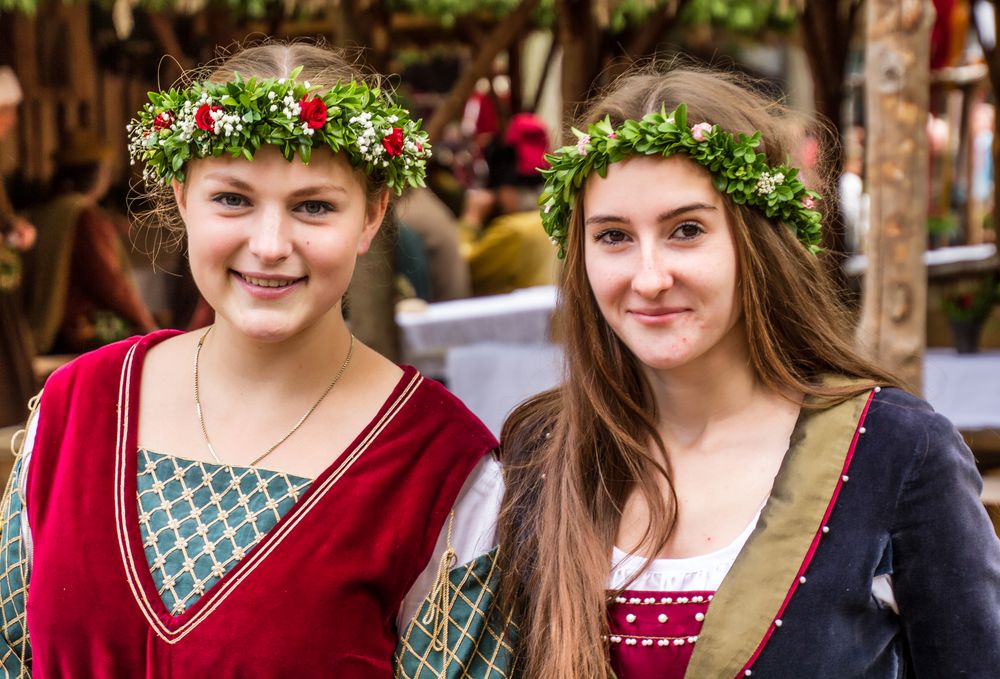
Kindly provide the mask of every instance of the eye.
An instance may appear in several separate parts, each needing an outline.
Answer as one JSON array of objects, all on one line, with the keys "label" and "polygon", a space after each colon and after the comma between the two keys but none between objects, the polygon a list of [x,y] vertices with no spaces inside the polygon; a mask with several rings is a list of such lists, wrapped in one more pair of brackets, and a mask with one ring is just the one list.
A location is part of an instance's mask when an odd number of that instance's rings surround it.
[{"label": "eye", "polygon": [[593,237],[595,242],[604,243],[610,245],[616,245],[627,241],[628,235],[623,231],[616,229],[607,229],[596,233]]},{"label": "eye", "polygon": [[226,208],[240,208],[248,206],[249,203],[245,197],[239,194],[233,193],[220,193],[212,196],[212,201]]},{"label": "eye", "polygon": [[682,240],[691,240],[705,233],[704,229],[698,224],[694,222],[685,222],[677,226],[672,235]]},{"label": "eye", "polygon": [[328,202],[316,200],[309,200],[299,204],[295,209],[309,216],[321,216],[331,212],[337,211],[334,206]]}]

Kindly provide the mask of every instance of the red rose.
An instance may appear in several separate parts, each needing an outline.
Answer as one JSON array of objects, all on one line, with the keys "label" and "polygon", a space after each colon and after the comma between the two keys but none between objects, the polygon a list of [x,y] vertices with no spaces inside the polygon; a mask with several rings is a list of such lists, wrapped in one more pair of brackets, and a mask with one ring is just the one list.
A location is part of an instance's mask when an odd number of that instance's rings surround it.
[{"label": "red rose", "polygon": [[169,128],[173,121],[172,114],[168,111],[164,111],[154,117],[153,122],[154,129],[159,130]]},{"label": "red rose", "polygon": [[402,154],[404,137],[402,128],[394,127],[391,132],[384,137],[381,142],[384,149],[389,155],[394,157]]},{"label": "red rose", "polygon": [[972,308],[971,307],[973,303],[973,296],[969,293],[965,293],[960,296],[959,301],[959,306],[964,309]]},{"label": "red rose", "polygon": [[222,110],[222,106],[213,106],[206,103],[201,106],[196,113],[195,119],[198,128],[205,131],[214,131],[215,125],[215,120],[212,118],[211,113]]},{"label": "red rose", "polygon": [[300,102],[300,110],[299,119],[312,129],[318,129],[324,126],[328,119],[327,108],[323,100],[319,98],[314,98],[308,101],[305,96]]}]

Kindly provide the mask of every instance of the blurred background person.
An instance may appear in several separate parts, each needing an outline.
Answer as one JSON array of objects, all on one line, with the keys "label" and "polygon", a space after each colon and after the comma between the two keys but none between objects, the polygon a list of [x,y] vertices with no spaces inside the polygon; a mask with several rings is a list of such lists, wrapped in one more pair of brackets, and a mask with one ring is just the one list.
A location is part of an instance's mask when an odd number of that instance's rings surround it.
[{"label": "blurred background person", "polygon": [[[0,177],[0,427],[21,423],[27,414],[27,404],[36,388],[32,365],[31,338],[20,305],[19,291],[22,281],[22,254],[34,245],[35,231],[31,223],[15,214]],[[0,66],[0,143],[17,122],[17,109],[24,96],[18,80],[10,66]]]},{"label": "blurred background person", "polygon": [[459,223],[462,229],[463,253],[469,264],[473,294],[478,296],[508,293],[519,288],[555,284],[557,275],[556,252],[542,229],[537,202],[543,183],[539,168],[547,167],[544,157],[549,148],[548,134],[544,124],[535,114],[521,113],[513,116],[504,134],[485,149],[485,156],[488,169],[487,189],[469,189]]},{"label": "blurred background person", "polygon": [[110,145],[92,133],[78,132],[63,140],[56,155],[57,168],[52,181],[53,198],[32,212],[33,221],[38,229],[38,243],[25,268],[24,298],[35,349],[38,353],[79,353],[139,333],[146,333],[158,328],[155,320],[143,301],[135,284],[123,234],[113,215],[98,205],[110,188]]},{"label": "blurred background person", "polygon": [[429,290],[422,296],[428,301],[442,301],[469,297],[471,293],[469,267],[459,250],[459,224],[455,215],[443,200],[428,187],[412,188],[395,207],[399,223],[401,248],[405,239],[411,236],[417,240],[414,245],[420,252],[401,253],[400,270],[405,272],[407,265],[416,259],[420,259],[426,274]]}]

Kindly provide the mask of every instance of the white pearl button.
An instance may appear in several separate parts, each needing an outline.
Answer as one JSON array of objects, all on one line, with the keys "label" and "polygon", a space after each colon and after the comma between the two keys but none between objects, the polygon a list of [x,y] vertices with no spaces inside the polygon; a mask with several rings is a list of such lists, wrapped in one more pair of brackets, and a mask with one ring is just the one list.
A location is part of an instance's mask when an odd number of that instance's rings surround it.
[{"label": "white pearl button", "polygon": [[631,613],[628,613],[626,617],[626,621],[630,623],[634,623],[636,620],[636,615]]},{"label": "white pearl button", "polygon": [[665,614],[661,613],[658,617],[658,621],[661,623],[666,623],[669,617]]},{"label": "white pearl button", "polygon": [[705,617],[704,613],[698,612],[695,616],[696,621],[702,622],[705,619]]}]

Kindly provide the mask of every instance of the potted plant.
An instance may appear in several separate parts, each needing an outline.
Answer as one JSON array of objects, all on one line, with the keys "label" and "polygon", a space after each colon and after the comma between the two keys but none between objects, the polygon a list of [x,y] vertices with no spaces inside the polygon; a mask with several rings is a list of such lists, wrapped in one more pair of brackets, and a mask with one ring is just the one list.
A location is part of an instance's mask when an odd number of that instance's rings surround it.
[{"label": "potted plant", "polygon": [[974,287],[960,287],[945,294],[942,301],[942,308],[949,321],[954,344],[958,353],[976,353],[979,349],[979,339],[983,325],[998,300],[998,287],[994,276],[981,279]]}]

